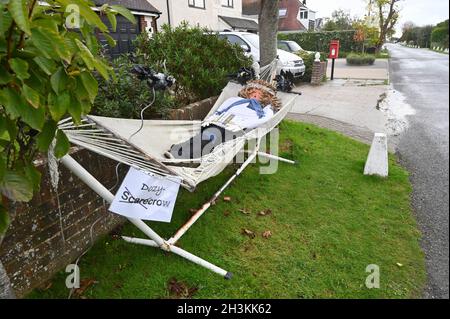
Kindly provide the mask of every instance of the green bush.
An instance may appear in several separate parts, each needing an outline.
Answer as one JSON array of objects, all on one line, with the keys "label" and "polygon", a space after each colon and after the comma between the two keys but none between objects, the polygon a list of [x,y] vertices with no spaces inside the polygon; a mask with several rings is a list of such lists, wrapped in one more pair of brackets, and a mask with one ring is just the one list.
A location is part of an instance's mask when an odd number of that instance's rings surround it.
[{"label": "green bush", "polygon": [[252,63],[251,58],[246,57],[242,49],[236,45],[232,45],[226,40],[219,39],[216,35],[205,29],[197,27],[191,27],[186,23],[182,23],[179,27],[172,29],[165,24],[160,32],[149,38],[144,35],[138,37],[135,43],[137,55],[143,59],[144,64],[151,65],[165,61],[167,72],[174,76],[177,80],[174,90],[175,94],[176,106],[181,106],[219,94],[229,80],[228,75],[236,73],[242,67],[250,67]]},{"label": "green bush", "polygon": [[[296,53],[303,59],[305,66],[305,72],[304,76],[299,80],[302,82],[311,82],[312,71],[313,65],[315,58],[315,53],[309,53],[305,51],[301,51],[303,52]],[[327,59],[327,53],[321,53],[321,61],[326,61]]]},{"label": "green bush", "polygon": [[[111,62],[115,75],[115,79],[107,81],[99,79],[99,89],[98,94],[94,102],[92,113],[96,115],[121,118],[140,118],[141,110],[153,100],[153,95],[152,91],[145,82],[138,79],[135,75],[130,72],[134,64],[127,56],[123,56],[116,59]],[[144,118],[150,118],[161,117],[166,118],[169,112],[175,105],[174,97],[170,95],[167,91],[163,92],[157,91],[155,101],[151,108],[144,112]]]},{"label": "green bush", "polygon": [[313,32],[304,32],[285,34],[279,33],[279,40],[289,40],[297,42],[303,49],[312,51],[327,52],[329,51],[329,44],[331,40],[340,40],[340,51],[346,52],[357,51],[362,51],[362,44],[355,41],[354,36],[356,31],[352,30],[347,31],[335,31]]},{"label": "green bush", "polygon": [[434,28],[431,35],[431,39],[432,43],[436,46],[443,47],[448,47],[449,45],[449,35],[448,26],[447,28],[443,27],[437,27],[435,28]]},{"label": "green bush", "polygon": [[375,61],[376,57],[374,55],[366,54],[360,54],[352,53],[347,56],[347,64],[352,65],[373,65]]}]

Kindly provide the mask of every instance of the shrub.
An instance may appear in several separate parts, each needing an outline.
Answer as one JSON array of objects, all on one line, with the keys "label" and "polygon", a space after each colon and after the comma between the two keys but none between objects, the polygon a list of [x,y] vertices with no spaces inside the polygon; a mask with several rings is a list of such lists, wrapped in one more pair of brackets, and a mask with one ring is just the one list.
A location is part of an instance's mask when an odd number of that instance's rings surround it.
[{"label": "shrub", "polygon": [[447,28],[443,27],[437,27],[433,29],[431,36],[431,41],[435,44],[440,44],[434,46],[447,47],[449,46],[449,35],[448,26]]},{"label": "shrub", "polygon": [[[302,82],[311,82],[313,64],[315,59],[315,53],[309,53],[305,51],[301,51],[303,52],[296,53],[303,59],[305,66],[305,72],[304,76],[299,80]],[[321,61],[326,61],[327,59],[327,53],[321,53]]]},{"label": "shrub", "polygon": [[374,55],[366,54],[360,54],[352,53],[347,56],[347,64],[352,65],[373,65],[376,59]]},{"label": "shrub", "polygon": [[229,80],[228,75],[236,73],[242,67],[250,67],[252,63],[251,58],[246,57],[242,49],[236,45],[232,45],[226,40],[219,39],[216,35],[205,29],[197,27],[191,27],[186,23],[182,23],[179,27],[172,29],[165,24],[161,31],[150,38],[141,35],[136,39],[135,46],[139,57],[143,59],[144,64],[151,65],[164,62],[168,72],[176,78],[177,82],[174,88],[176,104],[178,106],[184,105],[213,96],[218,95]]},{"label": "shrub", "polygon": [[340,40],[340,51],[345,51],[349,52],[354,51],[362,51],[362,44],[355,41],[354,36],[356,31],[352,30],[348,31],[335,31],[313,32],[304,32],[285,34],[279,34],[279,40],[289,40],[297,42],[303,49],[308,50],[322,52],[329,52],[329,44],[331,40]]},{"label": "shrub", "polygon": [[[2,203],[29,202],[40,186],[41,174],[34,166],[34,162],[39,152],[46,154],[55,139],[54,152],[59,159],[69,151],[70,143],[63,131],[57,129],[57,124],[63,117],[70,116],[76,123],[80,123],[82,115],[89,113],[94,99],[97,93],[97,82],[93,75],[97,72],[107,79],[110,75],[110,68],[98,54],[99,43],[96,37],[102,35],[114,42],[108,34],[108,29],[97,14],[106,15],[110,21],[116,21],[117,12],[135,23],[133,15],[123,7],[104,5],[96,12],[92,10],[90,1],[49,1],[44,4],[40,1],[22,0],[0,1],[0,240],[9,223],[9,214]],[[76,21],[67,22],[74,11],[74,4],[80,16],[81,26],[74,25]]]},{"label": "shrub", "polygon": [[[138,79],[135,75],[130,72],[134,64],[128,56],[123,56],[116,59],[111,62],[115,74],[115,78],[108,81],[99,79],[99,89],[98,94],[94,102],[92,113],[98,115],[111,117],[130,118],[140,118],[141,110],[153,100],[153,95],[152,91],[145,82]],[[167,91],[163,92],[157,91],[155,101],[151,108],[144,112],[144,118],[167,117],[168,113],[175,105],[174,97],[170,95]]]}]

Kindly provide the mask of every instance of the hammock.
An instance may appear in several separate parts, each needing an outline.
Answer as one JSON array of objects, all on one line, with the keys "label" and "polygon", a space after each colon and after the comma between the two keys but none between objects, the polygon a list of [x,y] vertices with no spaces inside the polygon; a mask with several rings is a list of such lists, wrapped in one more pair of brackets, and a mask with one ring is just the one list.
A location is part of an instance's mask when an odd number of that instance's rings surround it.
[{"label": "hammock", "polygon": [[[297,96],[293,94],[277,93],[283,107],[267,122],[258,128],[248,132],[244,135],[215,147],[211,153],[199,158],[191,160],[169,160],[164,157],[164,153],[173,145],[184,141],[201,130],[201,121],[182,121],[146,120],[138,134],[131,136],[141,128],[141,120],[113,118],[94,116],[88,116],[82,121],[82,125],[77,126],[69,121],[60,123],[59,127],[67,136],[72,143],[132,167],[163,176],[177,175],[182,179],[182,186],[191,191],[200,183],[220,173],[242,149],[247,141],[261,139],[283,120],[286,115],[291,109]],[[241,85],[230,82],[225,88],[207,117],[215,112],[224,101],[231,97],[235,97],[242,88]],[[198,163],[197,167],[185,167],[178,165],[185,162]]]},{"label": "hammock", "polygon": [[[96,153],[127,165],[164,178],[175,176],[181,178],[181,185],[192,192],[199,183],[222,172],[238,153],[242,152],[248,141],[256,141],[252,150],[247,151],[248,157],[233,176],[201,207],[170,239],[165,240],[140,219],[126,218],[142,231],[149,239],[122,237],[126,242],[160,248],[165,251],[174,253],[219,274],[229,280],[233,274],[176,246],[177,242],[192,225],[199,219],[236,177],[240,175],[251,162],[258,156],[293,164],[297,163],[259,150],[261,139],[283,120],[294,104],[298,95],[279,92],[277,96],[281,100],[282,107],[269,121],[237,138],[224,143],[214,148],[212,152],[200,158],[189,160],[169,160],[164,157],[164,153],[174,144],[181,143],[201,130],[201,121],[182,121],[138,120],[122,119],[93,116],[88,116],[82,120],[82,124],[76,125],[69,119],[61,121],[58,126],[67,136],[71,143],[85,148]],[[64,165],[106,201],[111,203],[115,196],[68,154],[60,160]],[[242,89],[241,85],[230,82],[225,88],[207,117],[215,112],[222,103],[229,98],[238,96],[238,92]],[[266,67],[261,73],[273,79],[273,74]],[[271,71],[277,65],[273,63],[270,65]],[[191,164],[187,168],[184,164]]]}]

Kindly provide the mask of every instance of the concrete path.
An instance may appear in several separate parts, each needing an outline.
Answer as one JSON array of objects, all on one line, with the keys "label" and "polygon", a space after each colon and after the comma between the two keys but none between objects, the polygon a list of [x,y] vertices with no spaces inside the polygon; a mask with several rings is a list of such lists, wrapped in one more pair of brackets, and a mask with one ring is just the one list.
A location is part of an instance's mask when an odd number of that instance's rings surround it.
[{"label": "concrete path", "polygon": [[[334,80],[317,87],[308,85],[302,85],[293,90],[297,92],[303,92],[301,97],[291,111],[290,118],[301,120],[307,122],[339,131],[345,134],[358,139],[364,142],[371,141],[374,133],[388,133],[387,122],[388,124],[388,118],[387,114],[377,109],[379,102],[383,95],[388,90],[388,86],[382,81],[338,80]],[[391,150],[395,147],[391,145]]]},{"label": "concrete path", "polygon": [[423,234],[422,245],[426,255],[426,261],[429,280],[424,297],[429,298],[449,298],[449,56],[423,49],[414,49],[396,45],[387,45],[392,57],[390,64],[391,81],[394,88],[406,97],[406,102],[415,109],[416,114],[408,117],[409,127],[400,137],[398,144],[398,152],[403,165],[411,172],[411,178],[413,185],[413,204],[421,230]]},{"label": "concrete path", "polygon": [[[346,59],[335,59],[335,66],[334,79],[362,79],[385,80],[389,80],[389,74],[388,59],[377,59],[373,65],[369,66],[351,66],[346,64]],[[331,60],[328,61],[327,77],[330,78],[331,76]]]}]

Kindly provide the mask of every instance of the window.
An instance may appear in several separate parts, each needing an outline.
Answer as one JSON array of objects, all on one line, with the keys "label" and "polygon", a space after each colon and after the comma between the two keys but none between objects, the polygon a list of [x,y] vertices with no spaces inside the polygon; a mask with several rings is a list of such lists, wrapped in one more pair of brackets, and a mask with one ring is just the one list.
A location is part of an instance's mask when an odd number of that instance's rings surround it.
[{"label": "window", "polygon": [[301,10],[300,13],[300,19],[308,19],[308,11],[306,10]]},{"label": "window", "polygon": [[250,52],[250,48],[248,44],[243,40],[239,37],[235,35],[227,34],[229,35],[225,35],[225,36],[230,43],[234,45],[235,44],[241,47],[246,47],[248,52],[249,50]]},{"label": "window", "polygon": [[188,0],[189,7],[192,7],[204,9],[206,8],[205,5],[205,0]]},{"label": "window", "polygon": [[221,0],[222,6],[225,7],[233,8],[234,6],[234,0]]},{"label": "window", "polygon": [[283,42],[279,42],[278,45],[278,49],[284,50],[289,52],[290,50],[289,45],[288,47],[287,43]]},{"label": "window", "polygon": [[286,17],[287,13],[287,9],[285,8],[283,9],[279,9],[279,17],[282,18]]}]

